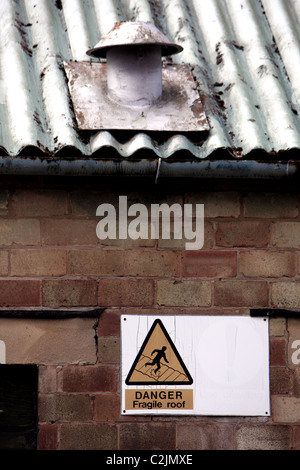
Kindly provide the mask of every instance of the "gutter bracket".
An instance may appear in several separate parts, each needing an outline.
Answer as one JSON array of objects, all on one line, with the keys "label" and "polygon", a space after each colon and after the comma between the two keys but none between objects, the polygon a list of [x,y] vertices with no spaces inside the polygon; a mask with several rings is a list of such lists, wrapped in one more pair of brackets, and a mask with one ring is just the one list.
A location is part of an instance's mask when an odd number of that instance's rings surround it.
[{"label": "gutter bracket", "polygon": [[158,160],[157,169],[155,179],[155,183],[156,185],[158,181],[160,168],[161,164],[161,159],[162,161],[161,156]]}]

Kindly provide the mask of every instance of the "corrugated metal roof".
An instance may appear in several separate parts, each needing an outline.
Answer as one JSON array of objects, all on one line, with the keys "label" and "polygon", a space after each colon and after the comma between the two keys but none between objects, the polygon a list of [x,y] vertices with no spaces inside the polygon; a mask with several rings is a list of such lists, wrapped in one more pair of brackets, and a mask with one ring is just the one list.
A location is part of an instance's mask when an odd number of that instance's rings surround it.
[{"label": "corrugated metal roof", "polygon": [[[198,158],[212,157],[217,149],[225,149],[234,157],[244,157],[257,148],[267,152],[266,157],[281,151],[300,148],[300,0],[42,0],[0,0],[0,146],[2,153],[14,156],[20,153],[33,155],[40,151],[48,156],[59,156],[62,149],[75,149],[88,157],[98,148],[97,157],[105,156],[109,147],[122,157],[128,157],[143,149],[147,149],[155,156],[166,158],[183,151]],[[63,64],[63,60],[89,61],[86,51],[95,45],[117,21],[151,21],[172,41],[183,46],[183,52],[172,57],[173,63],[189,64],[202,99],[211,128],[207,138],[199,143],[195,135],[169,135],[165,142],[143,132],[119,136],[108,131],[96,133],[90,142],[90,135],[77,132]]]}]

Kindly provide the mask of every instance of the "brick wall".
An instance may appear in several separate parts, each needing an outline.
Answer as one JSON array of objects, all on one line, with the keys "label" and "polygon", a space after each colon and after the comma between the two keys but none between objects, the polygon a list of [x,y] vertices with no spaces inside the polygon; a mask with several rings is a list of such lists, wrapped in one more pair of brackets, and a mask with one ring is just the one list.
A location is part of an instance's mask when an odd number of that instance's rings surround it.
[{"label": "brick wall", "polygon": [[[7,362],[39,364],[39,449],[300,449],[300,369],[292,360],[293,342],[300,339],[300,318],[275,318],[270,320],[270,360],[272,407],[272,417],[142,417],[120,416],[120,334],[119,319],[121,313],[224,314],[249,315],[250,309],[267,307],[298,309],[300,305],[300,219],[298,194],[283,192],[259,192],[252,190],[204,191],[155,188],[111,189],[109,185],[90,188],[65,181],[39,188],[35,179],[31,185],[1,183],[0,200],[0,309],[34,309],[42,312],[46,309],[90,309],[100,306],[107,307],[96,326],[95,319],[52,320],[0,319],[0,339],[7,343]],[[96,207],[103,202],[116,203],[120,194],[128,195],[128,203],[139,202],[148,205],[153,202],[205,204],[205,245],[201,251],[184,251],[184,240],[99,240],[96,235]]]}]

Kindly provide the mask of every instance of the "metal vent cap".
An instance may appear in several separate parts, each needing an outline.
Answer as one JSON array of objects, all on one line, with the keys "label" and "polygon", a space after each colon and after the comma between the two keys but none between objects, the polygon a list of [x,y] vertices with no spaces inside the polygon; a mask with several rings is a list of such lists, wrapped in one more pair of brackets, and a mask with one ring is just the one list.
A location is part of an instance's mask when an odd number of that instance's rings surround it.
[{"label": "metal vent cap", "polygon": [[91,56],[102,58],[106,57],[107,50],[112,47],[119,46],[146,45],[157,45],[161,46],[162,56],[167,56],[182,52],[183,48],[179,45],[171,42],[153,23],[149,22],[135,21],[137,22],[121,22],[115,23],[114,27],[98,42],[94,48],[89,49],[86,53]]}]

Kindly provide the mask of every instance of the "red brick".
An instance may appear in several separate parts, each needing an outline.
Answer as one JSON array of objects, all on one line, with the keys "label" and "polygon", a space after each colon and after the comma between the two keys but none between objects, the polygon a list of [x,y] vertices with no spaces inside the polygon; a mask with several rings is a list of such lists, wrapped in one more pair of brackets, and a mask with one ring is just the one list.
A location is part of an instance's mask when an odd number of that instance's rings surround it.
[{"label": "red brick", "polygon": [[293,248],[300,249],[300,223],[296,221],[295,222],[287,221],[281,222],[283,221],[278,221],[273,224],[272,231],[272,241],[273,245],[277,247],[288,248]]},{"label": "red brick", "polygon": [[298,309],[300,301],[300,282],[297,280],[292,280],[289,282],[282,282],[278,281],[271,284],[271,298],[273,306],[279,308],[293,308]]},{"label": "red brick", "polygon": [[236,450],[289,450],[291,446],[291,430],[286,426],[257,425],[239,425],[235,431],[236,439]]},{"label": "red brick", "polygon": [[43,422],[70,421],[88,421],[92,419],[93,411],[92,399],[89,395],[81,394],[39,394],[39,420]]},{"label": "red brick", "polygon": [[42,244],[47,246],[51,245],[56,246],[72,246],[77,245],[81,246],[85,245],[90,246],[97,245],[98,241],[96,230],[97,220],[89,220],[83,219],[79,220],[75,219],[41,219],[41,228]]},{"label": "red brick", "polygon": [[44,310],[40,308],[34,311],[42,318],[5,318],[1,319],[0,338],[5,342],[8,362],[12,364],[42,364],[46,365],[81,364],[94,364],[97,360],[97,352],[95,338],[95,318],[89,318],[89,314],[82,318],[75,318],[63,319],[63,311],[61,319],[43,318]]},{"label": "red brick", "polygon": [[284,339],[276,338],[270,338],[270,365],[274,366],[275,365],[281,366],[286,365],[287,360],[286,359],[286,342]]},{"label": "red brick", "polygon": [[57,425],[55,424],[40,424],[39,426],[38,441],[38,450],[57,450],[58,432]]},{"label": "red brick", "polygon": [[300,255],[298,252],[297,258],[298,272],[299,275],[300,273]]},{"label": "red brick", "polygon": [[117,431],[116,426],[109,423],[77,423],[75,424],[65,423],[61,425],[60,442],[60,450],[117,450]]},{"label": "red brick", "polygon": [[246,196],[244,203],[245,217],[276,218],[290,218],[297,217],[298,213],[298,200],[296,195],[290,194],[285,194],[281,193],[251,193]]},{"label": "red brick", "polygon": [[300,368],[299,368],[293,371],[293,393],[296,395],[300,395]]},{"label": "red brick", "polygon": [[216,239],[216,245],[222,247],[264,247],[268,246],[270,239],[270,227],[269,223],[257,221],[233,221],[229,222],[221,222],[217,224]]},{"label": "red brick", "polygon": [[62,276],[66,274],[66,252],[63,250],[53,250],[34,249],[30,250],[11,250],[10,267],[12,276]]},{"label": "red brick", "polygon": [[204,204],[204,208],[205,218],[212,217],[210,218],[221,217],[236,217],[236,218],[240,216],[240,194],[233,192],[206,192],[188,193],[185,199],[185,203],[196,204]]},{"label": "red brick", "polygon": [[163,250],[165,251],[143,250],[131,250],[126,252],[125,261],[126,259],[126,267],[125,274],[131,276],[156,276],[163,277],[178,276],[180,273],[180,256],[179,252]]},{"label": "red brick", "polygon": [[171,280],[157,280],[157,302],[159,305],[172,306],[210,306],[211,302],[211,286],[210,281],[196,280],[173,281]]},{"label": "red brick", "polygon": [[270,336],[284,336],[286,332],[286,320],[285,318],[275,317],[274,318],[270,318],[269,323]]},{"label": "red brick", "polygon": [[120,425],[120,450],[176,450],[176,429],[175,424],[165,423],[161,423],[148,424],[140,423],[142,424],[134,423]]},{"label": "red brick", "polygon": [[98,351],[99,361],[102,363],[120,363],[120,336],[100,336],[98,339]]},{"label": "red brick", "polygon": [[101,191],[86,191],[81,190],[77,191],[72,191],[70,194],[70,202],[72,214],[76,216],[95,216],[97,208],[103,201],[102,201],[106,194],[103,190]]},{"label": "red brick", "polygon": [[0,280],[0,307],[7,307],[11,306],[18,307],[40,306],[40,281],[36,280]]},{"label": "red brick", "polygon": [[69,272],[71,275],[90,276],[120,276],[124,274],[124,252],[119,250],[104,250],[98,249],[96,250],[74,250],[69,253]]},{"label": "red brick", "polygon": [[228,280],[216,281],[214,284],[214,300],[216,306],[233,307],[264,307],[268,305],[268,287],[267,282],[261,281]]},{"label": "red brick", "polygon": [[206,220],[204,222],[204,241],[203,248],[201,249],[208,250],[209,250],[213,248],[215,244],[215,233],[214,224]]},{"label": "red brick", "polygon": [[0,253],[0,276],[7,276],[8,274],[8,256],[9,252],[6,250],[1,250]]},{"label": "red brick", "polygon": [[187,424],[177,425],[177,449],[182,450],[234,450],[233,437],[233,426],[229,424],[218,423],[210,424],[202,424],[200,423],[196,424],[187,423]]},{"label": "red brick", "polygon": [[56,367],[39,366],[39,393],[48,393],[55,392],[57,389],[57,371]]},{"label": "red brick", "polygon": [[72,191],[70,194],[70,199],[72,211],[73,214],[83,216],[91,216],[96,214],[96,210],[99,205],[105,203],[113,204],[118,213],[119,201],[119,196],[122,195],[127,197],[127,203],[128,209],[132,204],[139,203],[144,204],[149,212],[151,203],[159,203],[157,204],[167,203],[171,205],[175,203],[182,205],[182,197],[177,191],[171,192],[170,188],[167,194],[155,195],[153,191],[144,188],[143,191],[133,189],[131,185],[127,185],[126,187],[117,188],[117,190],[112,189],[110,184],[108,188],[103,186],[101,190],[84,190]]},{"label": "red brick", "polygon": [[300,325],[299,318],[295,317],[295,318],[290,317],[287,321],[287,325],[288,343],[287,341],[288,349],[288,365],[290,369],[299,369],[300,365],[299,359],[300,361],[300,350],[299,346],[300,346],[299,342],[300,338]]},{"label": "red brick", "polygon": [[67,192],[62,190],[41,190],[20,189],[13,193],[9,207],[10,214],[17,216],[48,216],[65,215],[67,212]]},{"label": "red brick", "polygon": [[294,426],[293,429],[293,449],[296,450],[300,450],[300,426]]},{"label": "red brick", "polygon": [[249,277],[282,277],[287,276],[291,277],[296,275],[296,261],[295,254],[291,252],[279,252],[260,250],[249,251],[241,252],[239,258],[239,273]]},{"label": "red brick", "polygon": [[235,252],[215,251],[184,251],[182,257],[182,268],[184,277],[232,277],[236,275],[237,269],[237,257]]},{"label": "red brick", "polygon": [[296,425],[300,425],[300,397],[297,397],[289,395],[282,396],[278,395],[273,395],[271,398],[271,405],[273,422],[276,423]]},{"label": "red brick", "polygon": [[44,280],[42,286],[42,301],[44,306],[54,307],[67,306],[93,306],[97,305],[97,282],[94,280]]},{"label": "red brick", "polygon": [[102,366],[70,366],[63,368],[63,391],[68,392],[117,392],[117,368],[113,366],[100,365]]},{"label": "red brick", "polygon": [[7,190],[1,190],[0,193],[0,215],[6,215],[8,212],[9,194],[9,191]]},{"label": "red brick", "polygon": [[[185,237],[184,228],[182,228],[182,236],[179,238],[174,238],[174,229],[171,227],[170,239],[166,239],[158,238],[158,247],[163,249],[182,250],[186,250],[186,243],[190,243],[192,241]],[[202,249],[208,250],[214,248],[214,227],[212,223],[206,220],[205,219],[204,228],[204,243]]]},{"label": "red brick", "polygon": [[119,221],[117,221],[116,226],[116,239],[111,238],[101,239],[99,237],[98,244],[102,247],[119,248],[128,249],[132,248],[132,249],[140,247],[145,248],[152,248],[156,246],[157,240],[154,238],[149,237],[144,239],[139,238],[137,239],[132,239],[131,237],[127,236],[125,239],[119,238]]},{"label": "red brick", "polygon": [[106,306],[145,306],[153,305],[154,299],[154,286],[153,281],[140,279],[101,279],[99,285],[99,305]]},{"label": "red brick", "polygon": [[287,394],[291,392],[292,386],[292,381],[291,372],[288,368],[284,367],[270,367],[270,389],[272,395],[279,394]]},{"label": "red brick", "polygon": [[98,328],[98,335],[120,335],[120,315],[124,313],[122,309],[105,309],[103,313],[101,315]]},{"label": "red brick", "polygon": [[97,421],[110,422],[114,422],[120,420],[120,396],[115,394],[97,394],[95,397],[95,420]]},{"label": "red brick", "polygon": [[0,219],[0,230],[1,236],[0,245],[8,246],[13,244],[22,245],[32,246],[40,244],[40,221],[36,219],[6,219],[2,218],[4,219]]}]

